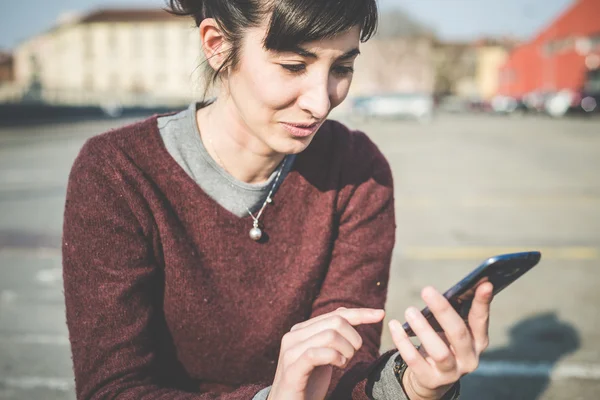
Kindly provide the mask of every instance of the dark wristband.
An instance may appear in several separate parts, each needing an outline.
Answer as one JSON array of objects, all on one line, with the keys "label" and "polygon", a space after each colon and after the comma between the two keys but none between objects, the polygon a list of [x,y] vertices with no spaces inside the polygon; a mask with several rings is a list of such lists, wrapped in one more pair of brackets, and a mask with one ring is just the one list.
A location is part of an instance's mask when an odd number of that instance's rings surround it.
[{"label": "dark wristband", "polygon": [[[406,370],[408,366],[407,365],[402,358],[400,354],[398,354],[395,359],[393,368],[394,374],[400,385],[406,394],[406,391],[403,385],[403,377]],[[460,381],[457,381],[444,395],[440,400],[455,400],[459,399],[460,395]]]}]

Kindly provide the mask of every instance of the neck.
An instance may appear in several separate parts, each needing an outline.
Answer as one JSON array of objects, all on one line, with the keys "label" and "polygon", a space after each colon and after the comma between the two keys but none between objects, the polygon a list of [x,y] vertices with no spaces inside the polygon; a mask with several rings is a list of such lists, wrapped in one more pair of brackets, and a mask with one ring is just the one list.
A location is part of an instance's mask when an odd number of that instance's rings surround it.
[{"label": "neck", "polygon": [[246,124],[242,121],[235,109],[235,104],[219,97],[215,102],[197,111],[196,118],[204,145],[212,158],[237,180],[248,183],[261,183],[267,181],[273,172],[284,158],[285,154],[276,153],[254,135],[250,131]]}]

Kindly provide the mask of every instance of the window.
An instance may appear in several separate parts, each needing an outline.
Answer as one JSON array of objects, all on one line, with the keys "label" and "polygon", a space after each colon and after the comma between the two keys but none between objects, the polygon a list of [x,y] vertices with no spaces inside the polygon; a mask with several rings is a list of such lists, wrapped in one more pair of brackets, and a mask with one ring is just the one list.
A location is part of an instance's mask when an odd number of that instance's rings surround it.
[{"label": "window", "polygon": [[131,46],[132,50],[131,54],[133,58],[141,58],[143,55],[143,35],[142,26],[139,24],[135,24],[131,26]]},{"label": "window", "polygon": [[84,27],[83,36],[83,44],[84,60],[91,60],[94,56],[94,37],[93,32],[91,26]]},{"label": "window", "polygon": [[107,40],[108,52],[107,52],[111,58],[111,60],[118,56],[118,39],[117,32],[118,24],[112,24],[108,30],[106,40]]},{"label": "window", "polygon": [[89,91],[93,91],[95,88],[94,75],[90,73],[87,73],[85,76],[83,84],[85,90]]},{"label": "window", "polygon": [[155,27],[155,38],[154,43],[156,58],[160,60],[166,58],[167,48],[166,49],[167,43],[166,36],[168,31],[162,26],[159,25]]},{"label": "window", "polygon": [[117,73],[112,73],[109,78],[110,80],[109,85],[111,89],[119,91],[117,90],[121,89],[120,80],[120,75]]}]

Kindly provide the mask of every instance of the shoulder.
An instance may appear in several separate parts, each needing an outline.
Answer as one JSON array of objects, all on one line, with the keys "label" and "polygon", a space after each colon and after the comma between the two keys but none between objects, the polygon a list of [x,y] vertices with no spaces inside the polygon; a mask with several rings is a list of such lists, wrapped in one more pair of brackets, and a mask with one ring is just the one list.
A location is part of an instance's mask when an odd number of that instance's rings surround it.
[{"label": "shoulder", "polygon": [[159,116],[155,115],[145,119],[115,128],[97,135],[89,139],[84,146],[84,148],[89,147],[101,149],[108,151],[110,148],[127,150],[128,149],[134,150],[140,148],[147,148],[149,139],[153,137],[158,130],[157,121]]},{"label": "shoulder", "polygon": [[157,120],[162,116],[156,115],[103,132],[88,139],[81,148],[77,157],[76,162],[80,163],[93,160],[97,162],[102,159],[107,163],[117,166],[123,162],[130,163],[141,159],[154,158],[153,153],[160,149],[160,137],[158,131]]},{"label": "shoulder", "polygon": [[160,138],[157,132],[157,115],[104,132],[88,139],[79,151],[72,165],[69,177],[69,181],[79,180],[81,183],[86,182],[91,185],[107,184],[120,186],[127,180],[124,176],[140,175],[139,170],[148,172],[151,167],[152,163],[157,163],[160,156]]}]

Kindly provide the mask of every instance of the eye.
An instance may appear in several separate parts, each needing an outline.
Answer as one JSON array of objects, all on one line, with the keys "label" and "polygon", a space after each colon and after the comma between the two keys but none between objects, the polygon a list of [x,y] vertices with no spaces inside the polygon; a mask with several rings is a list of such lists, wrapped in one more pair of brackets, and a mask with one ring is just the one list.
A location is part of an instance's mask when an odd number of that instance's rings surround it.
[{"label": "eye", "polygon": [[306,65],[302,64],[280,64],[282,68],[283,67],[286,70],[293,73],[301,73],[305,71],[306,69]]},{"label": "eye", "polygon": [[353,67],[341,66],[337,66],[333,68],[333,70],[334,74],[339,77],[345,77],[350,75],[354,73],[354,69]]}]

